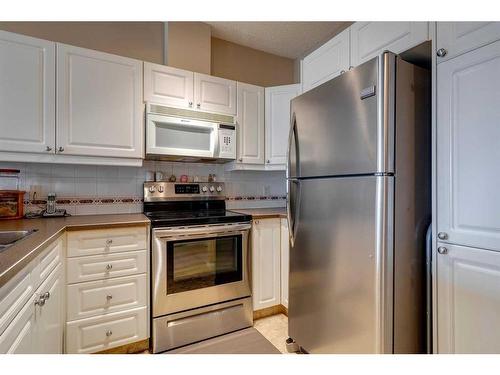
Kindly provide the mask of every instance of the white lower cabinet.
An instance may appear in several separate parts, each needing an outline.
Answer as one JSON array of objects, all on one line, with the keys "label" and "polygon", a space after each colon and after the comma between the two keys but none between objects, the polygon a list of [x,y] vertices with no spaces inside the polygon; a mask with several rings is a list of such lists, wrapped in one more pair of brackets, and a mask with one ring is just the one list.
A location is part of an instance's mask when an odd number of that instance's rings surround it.
[{"label": "white lower cabinet", "polygon": [[93,353],[144,340],[149,337],[149,323],[148,304],[149,300],[148,251],[148,226],[135,226],[133,227],[74,231],[68,232],[67,271],[66,339],[65,343],[66,353]]},{"label": "white lower cabinet", "polygon": [[0,353],[20,353],[27,354],[31,353],[50,354],[62,353],[63,335],[63,301],[64,295],[62,287],[63,283],[62,262],[62,252],[64,245],[64,237],[60,237],[51,244],[34,260],[9,282],[0,289],[0,310],[2,314],[0,318]]},{"label": "white lower cabinet", "polygon": [[284,307],[288,308],[289,284],[289,234],[288,223],[287,219],[281,219],[281,263],[281,303]]},{"label": "white lower cabinet", "polygon": [[252,230],[252,279],[253,301],[253,309],[258,310],[280,304],[280,298],[281,291],[280,282],[281,278],[280,269],[280,244],[281,238],[279,217],[270,219],[261,219],[253,221]]},{"label": "white lower cabinet", "polygon": [[148,319],[147,306],[139,308],[117,312],[95,317],[69,322],[67,323],[66,342],[66,353],[93,353],[134,342],[143,340],[148,337]]},{"label": "white lower cabinet", "polygon": [[[64,319],[63,308],[63,296],[64,292],[63,285],[63,280],[62,265],[60,262],[57,266],[41,285],[35,294],[38,303],[35,308],[35,342],[34,344],[36,353],[51,354],[59,354],[63,352],[63,323]],[[43,303],[39,301],[43,297]]]},{"label": "white lower cabinet", "polygon": [[289,266],[289,249],[288,228],[287,219],[272,218],[254,220],[252,228],[252,273],[253,307],[254,311],[274,306],[282,305],[288,309],[288,288]]},{"label": "white lower cabinet", "polygon": [[500,353],[500,252],[473,248],[442,243],[438,243],[439,251],[437,255],[437,333],[438,353]]}]

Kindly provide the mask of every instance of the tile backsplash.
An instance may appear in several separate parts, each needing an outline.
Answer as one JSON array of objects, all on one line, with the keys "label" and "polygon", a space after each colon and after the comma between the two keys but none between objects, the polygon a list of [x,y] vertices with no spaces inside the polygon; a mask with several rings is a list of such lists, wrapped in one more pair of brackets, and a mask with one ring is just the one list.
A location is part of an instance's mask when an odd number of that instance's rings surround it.
[{"label": "tile backsplash", "polygon": [[20,170],[19,179],[19,188],[26,191],[25,199],[27,212],[36,211],[44,207],[44,201],[50,191],[56,193],[59,208],[64,208],[73,215],[142,212],[143,182],[151,177],[156,170],[162,172],[165,180],[174,173],[178,180],[181,175],[188,175],[191,182],[196,175],[202,181],[207,181],[209,174],[215,174],[218,181],[225,182],[228,208],[277,207],[283,207],[285,203],[285,173],[281,171],[240,171],[224,172],[224,165],[214,164],[182,163],[174,163],[154,161],[145,161],[143,167],[125,167],[29,163],[0,163],[0,168],[14,168]]}]

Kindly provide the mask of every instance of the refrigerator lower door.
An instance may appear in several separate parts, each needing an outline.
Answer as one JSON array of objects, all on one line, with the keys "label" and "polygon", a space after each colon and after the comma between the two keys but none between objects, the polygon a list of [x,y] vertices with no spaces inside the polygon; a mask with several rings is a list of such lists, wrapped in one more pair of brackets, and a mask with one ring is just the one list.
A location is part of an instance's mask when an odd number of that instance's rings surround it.
[{"label": "refrigerator lower door", "polygon": [[340,178],[298,180],[299,190],[298,199],[292,201],[293,208],[296,212],[293,230],[294,241],[290,254],[289,336],[308,353],[392,353],[392,232],[394,177],[384,176],[364,176]]}]

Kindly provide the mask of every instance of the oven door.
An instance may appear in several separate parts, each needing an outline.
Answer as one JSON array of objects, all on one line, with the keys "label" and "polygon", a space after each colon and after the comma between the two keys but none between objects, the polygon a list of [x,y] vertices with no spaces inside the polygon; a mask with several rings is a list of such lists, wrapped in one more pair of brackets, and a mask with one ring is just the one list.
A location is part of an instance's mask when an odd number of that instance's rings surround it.
[{"label": "oven door", "polygon": [[251,226],[248,222],[235,224],[182,227],[177,227],[153,230],[153,249],[152,260],[153,316],[155,317],[239,298],[246,297],[251,295],[249,272],[248,234]]}]

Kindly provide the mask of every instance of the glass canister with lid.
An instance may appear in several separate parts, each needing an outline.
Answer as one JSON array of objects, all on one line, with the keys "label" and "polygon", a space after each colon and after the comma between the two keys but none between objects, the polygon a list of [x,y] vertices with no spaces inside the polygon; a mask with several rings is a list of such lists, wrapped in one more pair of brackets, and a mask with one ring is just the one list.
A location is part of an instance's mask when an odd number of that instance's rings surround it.
[{"label": "glass canister with lid", "polygon": [[0,169],[0,219],[15,219],[22,218],[24,214],[24,191],[19,190],[19,175],[20,171],[16,169]]}]

